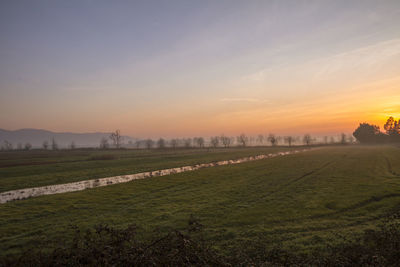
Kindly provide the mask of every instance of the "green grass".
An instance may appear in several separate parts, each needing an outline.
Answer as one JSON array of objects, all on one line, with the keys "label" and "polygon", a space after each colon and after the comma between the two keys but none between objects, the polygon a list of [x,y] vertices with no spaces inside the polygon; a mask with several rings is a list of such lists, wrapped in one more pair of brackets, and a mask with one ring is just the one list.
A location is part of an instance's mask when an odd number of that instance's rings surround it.
[{"label": "green grass", "polygon": [[234,159],[249,156],[288,150],[293,148],[281,147],[252,147],[254,148],[183,149],[171,150],[173,149],[159,150],[155,149],[150,151],[146,150],[104,150],[42,151],[38,150],[13,152],[0,152],[0,192],[18,189],[79,181],[83,180],[150,171],[162,169],[229,159]]},{"label": "green grass", "polygon": [[37,245],[38,240],[60,240],[70,237],[71,231],[68,225],[76,225],[85,228],[101,223],[123,227],[135,223],[147,230],[157,227],[164,229],[184,227],[189,216],[193,213],[206,227],[206,236],[215,242],[217,247],[226,249],[241,242],[264,236],[274,244],[281,243],[284,247],[298,251],[307,251],[325,244],[339,242],[338,234],[355,235],[366,229],[375,227],[381,219],[400,206],[400,149],[396,147],[352,147],[323,148],[308,152],[229,166],[222,166],[162,177],[158,177],[84,191],[40,197],[7,203],[0,205],[0,250],[2,254],[16,253]]}]

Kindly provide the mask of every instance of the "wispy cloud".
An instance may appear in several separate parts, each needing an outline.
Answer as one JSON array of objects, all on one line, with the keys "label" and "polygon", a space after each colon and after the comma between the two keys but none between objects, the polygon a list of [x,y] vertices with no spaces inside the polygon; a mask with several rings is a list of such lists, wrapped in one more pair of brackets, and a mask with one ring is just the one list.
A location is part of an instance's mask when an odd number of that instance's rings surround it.
[{"label": "wispy cloud", "polygon": [[268,100],[259,99],[255,98],[224,98],[220,99],[220,101],[225,102],[268,102]]},{"label": "wispy cloud", "polygon": [[246,75],[241,78],[245,81],[256,82],[261,82],[266,81],[275,77],[276,73],[280,73],[284,72],[289,73],[297,73],[311,78],[314,80],[323,80],[329,77],[333,77],[337,79],[336,75],[341,74],[347,75],[350,73],[357,75],[361,73],[369,73],[374,72],[394,58],[400,56],[400,38],[394,38],[396,39],[386,40],[373,44],[352,49],[342,52],[325,56],[298,64],[284,65],[268,67]]},{"label": "wispy cloud", "polygon": [[380,66],[395,56],[400,55],[400,39],[393,39],[391,40],[385,41],[351,50],[324,58],[323,58],[311,63],[319,66],[319,71],[315,74],[315,78],[321,77],[339,72],[345,72],[357,69],[365,69],[372,71],[376,67]]}]

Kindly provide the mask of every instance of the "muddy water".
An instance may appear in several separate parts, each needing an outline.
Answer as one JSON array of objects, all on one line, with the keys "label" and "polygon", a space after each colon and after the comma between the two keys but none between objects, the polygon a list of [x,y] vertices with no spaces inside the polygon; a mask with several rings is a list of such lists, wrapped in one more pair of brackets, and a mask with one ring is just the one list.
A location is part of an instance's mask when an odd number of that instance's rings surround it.
[{"label": "muddy water", "polygon": [[109,185],[129,182],[133,180],[142,179],[173,174],[205,168],[217,166],[229,165],[275,157],[303,152],[310,149],[303,149],[301,150],[296,150],[284,152],[280,152],[254,156],[247,157],[234,160],[229,160],[207,163],[199,164],[191,166],[186,166],[175,168],[139,173],[128,175],[115,176],[111,177],[95,179],[63,184],[51,185],[39,187],[14,190],[0,193],[0,203],[5,203],[10,201],[24,199],[32,197],[77,191]]}]

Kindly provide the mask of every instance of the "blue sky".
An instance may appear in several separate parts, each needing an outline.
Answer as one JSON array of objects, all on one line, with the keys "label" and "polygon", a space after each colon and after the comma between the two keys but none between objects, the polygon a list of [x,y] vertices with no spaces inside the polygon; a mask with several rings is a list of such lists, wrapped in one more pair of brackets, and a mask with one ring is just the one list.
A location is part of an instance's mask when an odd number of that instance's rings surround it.
[{"label": "blue sky", "polygon": [[[260,132],[295,133],[309,132],[321,134],[349,131],[363,119],[379,123],[388,115],[400,115],[399,101],[400,53],[400,1],[0,1],[0,84],[1,96],[0,128],[13,129],[31,127],[62,131],[108,131],[118,128],[132,136],[181,136],[247,132],[252,135]],[[281,121],[295,121],[289,125]]]}]

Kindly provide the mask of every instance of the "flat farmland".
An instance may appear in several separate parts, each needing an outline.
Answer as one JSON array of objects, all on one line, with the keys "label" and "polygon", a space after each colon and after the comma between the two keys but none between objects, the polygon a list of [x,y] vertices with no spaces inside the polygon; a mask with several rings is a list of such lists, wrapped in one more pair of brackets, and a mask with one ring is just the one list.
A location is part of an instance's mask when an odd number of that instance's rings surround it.
[{"label": "flat farmland", "polygon": [[[77,192],[45,196],[11,202],[0,205],[0,249],[2,256],[19,252],[52,240],[68,240],[72,235],[71,224],[86,229],[102,223],[122,228],[134,223],[146,231],[156,228],[163,230],[184,227],[192,214],[205,226],[205,236],[222,250],[262,236],[274,244],[280,244],[285,248],[298,251],[309,251],[322,245],[340,243],[340,235],[355,236],[362,231],[375,228],[381,221],[400,208],[400,148],[393,146],[344,146],[340,147],[324,147],[306,152],[233,165],[220,166],[161,177],[156,177]],[[65,182],[78,171],[82,171],[81,179],[92,178],[85,170],[93,165],[99,167],[89,174],[101,174],[102,169],[109,171],[103,176],[122,174],[117,170],[132,173],[149,168],[154,170],[168,167],[171,162],[177,166],[191,164],[200,160],[211,161],[244,156],[249,153],[263,154],[262,149],[243,149],[235,148],[226,152],[222,149],[203,156],[190,151],[178,153],[170,152],[158,155],[156,160],[128,168],[121,163],[132,159],[121,156],[117,159],[98,162],[79,162],[49,163],[33,166],[30,174],[29,167],[18,167],[22,172],[14,171],[15,185],[12,178],[6,175],[11,166],[2,168],[2,190],[40,185],[37,181],[28,178],[45,176],[42,181],[53,182],[50,178],[57,168],[52,164],[60,164],[65,172],[61,182]],[[17,156],[2,161],[3,166],[19,162]],[[149,152],[143,152],[143,156],[137,155],[138,160],[152,158]],[[76,155],[77,160],[81,157],[87,159],[88,155]],[[46,162],[51,160],[38,158]],[[68,174],[68,167],[73,174]],[[283,148],[273,148],[279,151]]]},{"label": "flat farmland", "polygon": [[250,148],[185,149],[143,150],[78,150],[66,150],[50,151],[40,150],[9,152],[0,152],[0,192],[33,187],[67,183],[90,179],[129,174],[183,166],[216,161],[233,159],[296,149],[298,148],[276,147],[254,147]]}]

